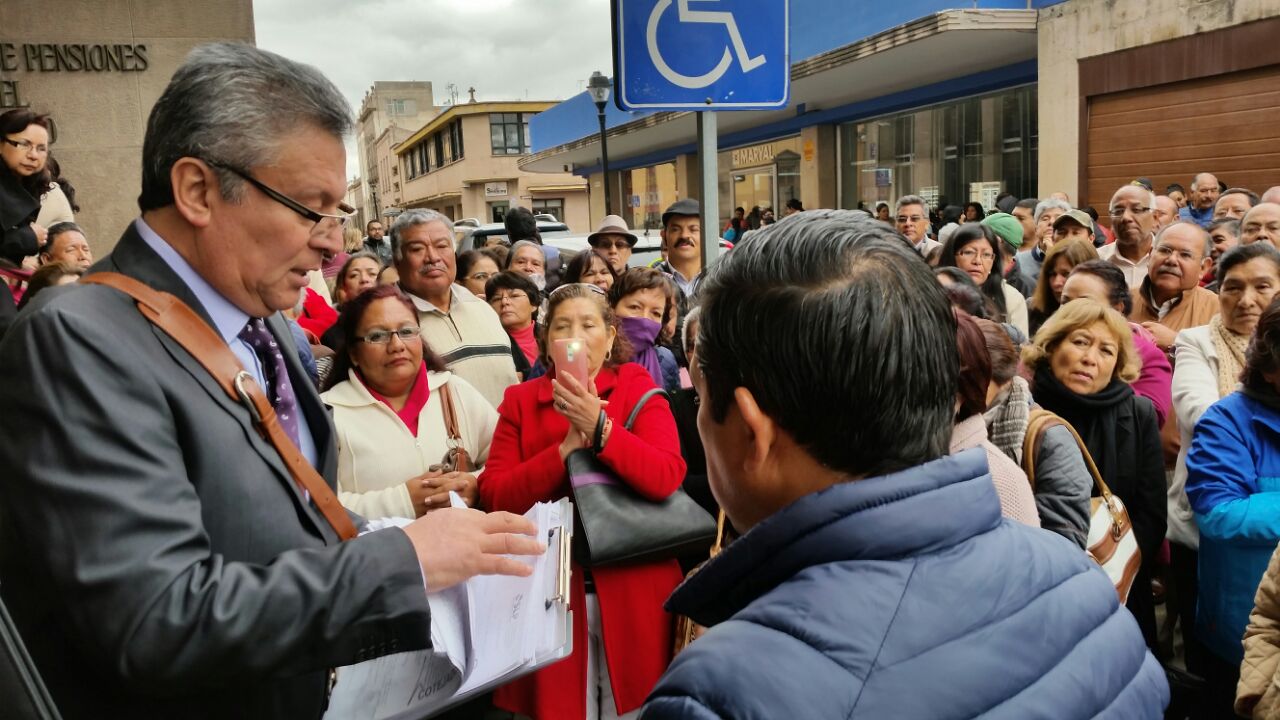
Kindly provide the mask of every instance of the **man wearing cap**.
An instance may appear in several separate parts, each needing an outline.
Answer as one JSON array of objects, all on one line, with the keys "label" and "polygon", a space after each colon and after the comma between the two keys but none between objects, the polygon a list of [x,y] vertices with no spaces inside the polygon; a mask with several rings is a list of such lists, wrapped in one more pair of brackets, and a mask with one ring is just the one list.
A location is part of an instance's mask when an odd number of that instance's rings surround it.
[{"label": "man wearing cap", "polygon": [[687,198],[676,201],[663,213],[661,234],[663,245],[667,252],[667,259],[657,266],[660,271],[672,278],[681,292],[679,298],[682,308],[695,296],[702,280],[702,261],[700,204],[696,199]]},{"label": "man wearing cap", "polygon": [[620,276],[626,272],[633,249],[639,239],[629,229],[624,219],[616,215],[607,215],[595,232],[588,236],[587,242],[593,248],[605,256],[615,273]]},{"label": "man wearing cap", "polygon": [[1122,270],[1131,289],[1140,287],[1147,276],[1151,265],[1151,252],[1155,235],[1155,219],[1152,212],[1156,198],[1154,193],[1139,185],[1124,185],[1116,191],[1110,203],[1110,211],[1112,227],[1116,235],[1116,241],[1099,249],[1099,258],[1112,263]]},{"label": "man wearing cap", "polygon": [[1072,209],[1056,218],[1052,224],[1053,244],[1078,239],[1084,240],[1092,245],[1095,237],[1093,220],[1087,213],[1077,209]]},{"label": "man wearing cap", "polygon": [[1025,298],[1030,296],[1031,288],[1024,281],[1017,267],[1016,255],[1023,242],[1023,226],[1019,219],[1008,213],[996,212],[988,215],[981,221],[982,225],[989,227],[1004,244],[1003,253],[1005,260],[1001,272],[1007,287],[1019,293]]},{"label": "man wearing cap", "polygon": [[1213,220],[1214,208],[1219,197],[1220,191],[1219,181],[1215,176],[1209,173],[1199,173],[1194,177],[1191,189],[1191,195],[1186,206],[1180,210],[1180,219],[1192,221],[1204,228]]}]

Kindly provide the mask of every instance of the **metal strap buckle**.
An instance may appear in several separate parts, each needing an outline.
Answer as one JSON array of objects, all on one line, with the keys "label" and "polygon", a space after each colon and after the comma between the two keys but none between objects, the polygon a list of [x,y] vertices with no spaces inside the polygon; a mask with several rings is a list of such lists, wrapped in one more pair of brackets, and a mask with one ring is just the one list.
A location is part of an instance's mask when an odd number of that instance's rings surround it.
[{"label": "metal strap buckle", "polygon": [[233,383],[241,403],[249,412],[255,425],[262,425],[263,419],[252,399],[244,384],[246,380],[255,382],[252,376],[246,370],[241,370],[235,377]]}]

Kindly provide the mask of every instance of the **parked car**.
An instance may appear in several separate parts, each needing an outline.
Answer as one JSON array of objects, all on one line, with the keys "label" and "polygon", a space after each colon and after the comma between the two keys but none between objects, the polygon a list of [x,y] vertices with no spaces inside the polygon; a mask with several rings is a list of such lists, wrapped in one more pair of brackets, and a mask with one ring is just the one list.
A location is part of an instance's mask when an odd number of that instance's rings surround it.
[{"label": "parked car", "polygon": [[[638,241],[628,262],[628,267],[646,267],[652,265],[661,258],[661,238],[657,231],[647,231],[641,230],[637,232]],[[552,237],[544,236],[544,244],[554,246],[559,250],[564,263],[571,261],[578,253],[588,249],[587,234],[565,234]],[[721,253],[733,246],[729,243],[721,239],[719,245]]]},{"label": "parked car", "polygon": [[[500,223],[489,223],[475,228],[461,227],[454,227],[459,233],[457,248],[458,252],[481,248],[491,243],[498,242],[509,245],[505,226]],[[568,226],[560,222],[551,222],[539,220],[537,224],[538,233],[542,236],[544,243],[551,238],[570,234]]]}]

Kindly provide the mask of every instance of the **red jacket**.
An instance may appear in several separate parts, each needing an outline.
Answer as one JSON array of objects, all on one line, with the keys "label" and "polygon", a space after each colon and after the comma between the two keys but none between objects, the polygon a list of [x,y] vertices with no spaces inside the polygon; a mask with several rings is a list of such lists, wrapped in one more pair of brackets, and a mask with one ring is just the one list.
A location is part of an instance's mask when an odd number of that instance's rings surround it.
[{"label": "red jacket", "polygon": [[[619,714],[639,708],[669,663],[672,646],[672,618],[661,606],[683,576],[675,559],[647,564],[593,569],[601,613],[606,661]],[[479,493],[485,508],[523,514],[536,502],[560,499],[569,493],[568,476],[558,448],[570,428],[567,420],[553,409],[550,375],[507,388],[484,474],[479,477]],[[681,485],[686,471],[673,416],[666,401],[654,397],[642,408],[631,433],[622,426],[641,394],[656,386],[644,367],[629,362],[614,370],[602,369],[595,379],[598,395],[610,403],[604,410],[615,424],[599,458],[636,491],[655,500],[667,497]],[[573,652],[571,657],[499,689],[494,698],[499,707],[540,720],[570,720],[586,717],[587,638],[585,596],[581,569],[575,565],[572,578]]]},{"label": "red jacket", "polygon": [[310,288],[305,288],[303,311],[296,319],[299,325],[305,330],[319,338],[331,327],[335,324],[338,318],[338,312],[326,302],[323,297]]}]

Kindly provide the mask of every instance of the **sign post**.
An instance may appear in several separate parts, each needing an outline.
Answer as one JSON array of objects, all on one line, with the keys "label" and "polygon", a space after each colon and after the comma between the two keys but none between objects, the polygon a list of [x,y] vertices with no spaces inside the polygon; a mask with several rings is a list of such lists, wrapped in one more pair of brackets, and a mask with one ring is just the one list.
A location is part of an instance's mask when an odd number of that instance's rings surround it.
[{"label": "sign post", "polygon": [[698,152],[700,161],[703,259],[704,268],[714,260],[719,247],[718,144],[716,110],[764,110],[785,108],[789,102],[789,0],[614,0],[613,31],[617,106],[623,110],[697,111],[698,115]]}]

